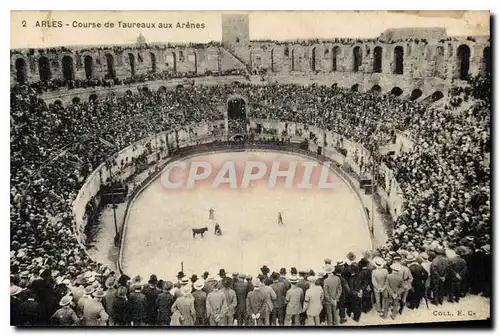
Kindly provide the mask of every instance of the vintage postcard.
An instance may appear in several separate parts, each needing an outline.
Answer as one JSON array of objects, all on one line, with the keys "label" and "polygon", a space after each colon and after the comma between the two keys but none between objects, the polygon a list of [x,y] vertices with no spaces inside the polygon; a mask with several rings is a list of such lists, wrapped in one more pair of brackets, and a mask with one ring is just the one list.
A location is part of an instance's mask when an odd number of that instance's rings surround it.
[{"label": "vintage postcard", "polygon": [[449,322],[490,327],[492,273],[491,242],[491,64],[490,15],[489,11],[345,11],[303,12],[35,11],[12,11],[11,16],[10,85],[10,167],[10,322],[12,326],[148,326],[343,327],[430,323],[437,326]]}]

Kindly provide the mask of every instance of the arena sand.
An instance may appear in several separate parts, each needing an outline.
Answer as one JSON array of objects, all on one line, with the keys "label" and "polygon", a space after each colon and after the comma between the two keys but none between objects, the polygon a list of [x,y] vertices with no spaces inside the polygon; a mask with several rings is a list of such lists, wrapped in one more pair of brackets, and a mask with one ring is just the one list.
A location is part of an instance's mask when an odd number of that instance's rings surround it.
[{"label": "arena sand", "polygon": [[[266,265],[275,271],[284,266],[289,270],[293,265],[299,269],[320,269],[325,258],[331,258],[334,262],[344,260],[347,252],[352,251],[359,257],[362,252],[370,249],[371,243],[362,205],[356,195],[342,179],[330,172],[330,181],[337,182],[333,189],[285,189],[282,183],[274,189],[268,189],[267,180],[260,183],[254,183],[247,189],[212,189],[209,184],[197,185],[194,189],[166,190],[159,177],[142,192],[131,206],[125,237],[122,263],[124,272],[132,276],[139,274],[144,278],[154,273],[160,278],[173,280],[181,268],[182,261],[186,275],[196,274],[200,275],[206,270],[215,275],[222,267],[229,273],[234,271],[247,274],[257,275],[261,266]],[[233,159],[240,168],[247,160],[291,162],[312,161],[299,156],[270,152],[241,152],[237,153],[218,153],[190,158],[184,162],[208,160],[216,166]],[[209,228],[203,239],[199,236],[193,238],[191,229],[205,227]],[[214,236],[214,222],[219,223],[223,232],[222,236]],[[278,211],[283,211],[284,226],[278,225]],[[209,208],[215,209],[215,221],[209,221]]]}]

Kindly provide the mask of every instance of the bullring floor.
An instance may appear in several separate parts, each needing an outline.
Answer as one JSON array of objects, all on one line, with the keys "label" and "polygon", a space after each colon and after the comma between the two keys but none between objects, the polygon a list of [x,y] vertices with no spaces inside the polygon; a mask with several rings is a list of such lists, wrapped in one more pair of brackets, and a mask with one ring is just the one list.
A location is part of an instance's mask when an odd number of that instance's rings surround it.
[{"label": "bullring floor", "polygon": [[[323,190],[311,189],[302,190],[286,189],[281,185],[271,191],[264,183],[254,184],[248,189],[212,189],[207,185],[200,185],[191,190],[166,190],[159,177],[143,191],[131,206],[125,237],[122,264],[124,272],[132,276],[138,274],[146,278],[153,273],[164,279],[174,279],[183,261],[185,274],[201,273],[206,270],[215,275],[221,267],[228,272],[238,271],[255,275],[264,263],[274,270],[281,267],[320,268],[326,256],[334,260],[344,259],[347,252],[352,251],[358,254],[372,247],[362,205],[346,183],[331,172],[330,180],[338,182],[334,189]],[[243,165],[246,160],[271,161],[305,161],[303,157],[281,153],[265,152],[218,153],[190,158],[186,162],[196,160],[207,160],[216,166],[228,160],[235,161],[237,167]],[[222,236],[214,236],[214,222],[208,219],[209,208],[215,209],[215,219],[224,231]],[[199,237],[193,238],[191,229],[206,226],[208,230],[203,239]],[[277,225],[278,211],[283,211],[284,226]]]}]

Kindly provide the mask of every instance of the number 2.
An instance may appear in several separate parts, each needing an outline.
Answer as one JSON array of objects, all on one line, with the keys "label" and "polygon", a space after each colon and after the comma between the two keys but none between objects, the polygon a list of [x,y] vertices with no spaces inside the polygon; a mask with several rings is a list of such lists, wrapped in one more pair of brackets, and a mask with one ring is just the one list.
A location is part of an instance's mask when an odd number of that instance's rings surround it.
[{"label": "number 2", "polygon": [[23,20],[22,23],[22,27],[27,27],[27,23],[26,20]]}]

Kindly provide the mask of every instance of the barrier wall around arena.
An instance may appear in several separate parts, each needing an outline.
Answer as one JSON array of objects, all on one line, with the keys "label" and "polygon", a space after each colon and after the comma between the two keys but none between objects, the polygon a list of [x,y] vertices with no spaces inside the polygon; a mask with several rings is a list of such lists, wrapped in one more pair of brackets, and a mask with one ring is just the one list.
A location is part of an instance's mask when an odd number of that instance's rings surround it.
[{"label": "barrier wall around arena", "polygon": [[[220,127],[225,122],[221,120],[216,122],[195,124],[182,127],[176,130],[165,131],[146,137],[123,149],[113,156],[114,165],[109,167],[104,164],[100,165],[87,179],[80,191],[73,204],[73,210],[75,218],[75,230],[78,242],[84,246],[83,235],[85,227],[85,208],[90,199],[98,194],[101,187],[111,175],[124,181],[135,173],[133,159],[150,150],[148,164],[158,163],[156,154],[161,154],[160,159],[169,159],[160,166],[155,168],[160,170],[175,157],[167,158],[171,153],[187,147],[198,146],[209,143],[223,142],[227,140]],[[367,163],[371,158],[371,153],[359,143],[349,141],[338,134],[315,127],[299,123],[293,123],[278,121],[252,119],[249,126],[254,129],[259,123],[269,134],[255,134],[256,138],[270,140],[274,138],[279,141],[299,144],[307,140],[308,146],[308,151],[301,154],[320,160],[320,157],[328,158],[341,167],[349,167],[357,177],[363,175],[363,169],[358,163],[361,157]],[[392,171],[382,164],[379,169],[384,172],[385,184],[378,192],[381,198],[382,205],[388,210],[394,221],[401,212],[404,200],[400,188],[393,175]],[[146,186],[154,179],[152,174],[138,185],[129,197],[124,219],[120,227],[120,239],[126,235],[126,222],[129,206]],[[354,191],[364,208],[368,208],[363,201],[353,178],[340,169],[334,170],[348,185]],[[121,259],[123,239],[121,239],[119,256],[116,267],[121,270]],[[336,148],[344,148],[346,155],[342,155]],[[293,154],[300,154],[298,150],[294,149]],[[319,147],[322,154],[317,155]],[[199,149],[197,154],[203,152]]]}]

